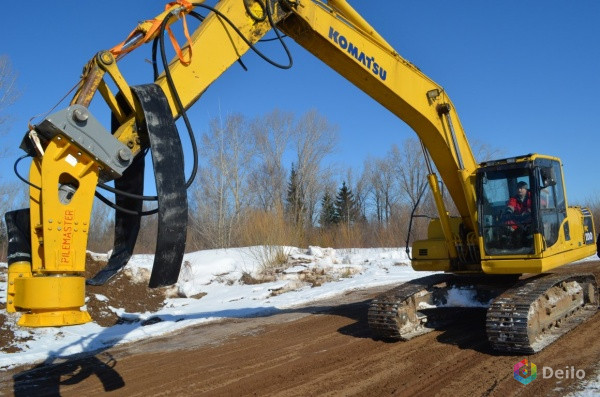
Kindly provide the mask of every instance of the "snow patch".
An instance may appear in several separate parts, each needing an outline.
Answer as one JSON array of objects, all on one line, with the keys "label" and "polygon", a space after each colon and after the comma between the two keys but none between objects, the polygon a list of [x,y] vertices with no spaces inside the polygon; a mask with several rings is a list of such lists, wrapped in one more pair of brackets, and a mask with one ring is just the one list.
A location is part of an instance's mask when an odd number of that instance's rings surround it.
[{"label": "snow patch", "polygon": [[94,294],[94,295],[96,299],[97,300],[101,302],[107,302],[109,300],[105,295],[99,294]]},{"label": "snow patch", "polygon": [[452,288],[448,290],[448,291],[446,304],[441,306],[456,307],[489,307],[490,302],[485,303],[479,302],[476,298],[476,291],[470,289]]}]

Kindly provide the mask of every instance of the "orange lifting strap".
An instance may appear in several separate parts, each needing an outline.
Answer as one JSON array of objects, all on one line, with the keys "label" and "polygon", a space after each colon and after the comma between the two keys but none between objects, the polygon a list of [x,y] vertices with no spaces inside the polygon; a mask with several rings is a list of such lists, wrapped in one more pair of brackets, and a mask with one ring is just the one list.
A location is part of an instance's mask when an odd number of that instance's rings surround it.
[{"label": "orange lifting strap", "polygon": [[[154,19],[145,21],[141,23],[129,34],[125,40],[109,50],[117,59],[132,51],[144,43],[147,43],[155,37],[164,19],[170,16],[170,12],[177,7],[179,8],[179,14],[178,16],[182,18],[184,34],[187,40],[188,53],[188,59],[185,60],[183,53],[169,26],[165,29],[168,31],[169,37],[179,59],[182,64],[187,66],[191,61],[192,54],[191,41],[186,20],[186,14],[193,10],[193,5],[189,2],[185,0],[179,0],[168,3],[165,7],[165,11]],[[127,48],[123,48],[125,44],[136,37],[144,35]]]}]

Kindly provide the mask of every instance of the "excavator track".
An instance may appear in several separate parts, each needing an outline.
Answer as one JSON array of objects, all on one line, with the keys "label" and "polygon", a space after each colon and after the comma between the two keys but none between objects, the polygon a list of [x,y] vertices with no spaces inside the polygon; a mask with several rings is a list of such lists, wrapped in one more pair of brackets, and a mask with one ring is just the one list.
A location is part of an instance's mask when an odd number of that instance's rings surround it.
[{"label": "excavator track", "polygon": [[557,274],[547,274],[535,278],[522,280],[514,287],[509,289],[495,299],[490,306],[487,313],[486,328],[488,339],[494,349],[499,351],[531,354],[539,351],[595,314],[598,308],[598,289],[595,277],[590,274],[569,275]]},{"label": "excavator track", "polygon": [[433,331],[428,318],[419,311],[421,302],[427,302],[437,285],[445,285],[454,277],[450,274],[436,274],[409,281],[376,297],[371,303],[368,312],[368,324],[377,337],[384,339],[408,340],[420,335]]},{"label": "excavator track", "polygon": [[[595,277],[591,274],[570,275],[566,274],[544,274],[517,281],[511,278],[492,280],[492,276],[484,276],[477,278],[445,274],[436,274],[407,282],[378,296],[371,302],[368,312],[368,323],[375,336],[382,339],[390,339],[407,341],[417,336],[430,332],[456,318],[456,310],[469,310],[464,308],[449,307],[446,301],[449,291],[454,288],[464,289],[469,287],[473,292],[473,296],[484,305],[489,305],[486,320],[486,330],[490,344],[497,351],[513,353],[536,353],[592,316],[598,309],[598,287]],[[443,306],[442,310],[431,310]]]}]

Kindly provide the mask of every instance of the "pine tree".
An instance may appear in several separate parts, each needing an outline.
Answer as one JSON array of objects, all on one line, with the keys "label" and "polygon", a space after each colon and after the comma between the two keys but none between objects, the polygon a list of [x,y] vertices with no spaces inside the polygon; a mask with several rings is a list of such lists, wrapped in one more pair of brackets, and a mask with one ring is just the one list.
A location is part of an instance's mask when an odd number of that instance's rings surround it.
[{"label": "pine tree", "polygon": [[305,211],[303,192],[302,188],[300,184],[299,177],[297,172],[292,164],[288,185],[286,201],[286,213],[296,226],[302,223],[302,222]]},{"label": "pine tree", "polygon": [[339,216],[337,212],[335,204],[332,197],[328,191],[326,191],[321,201],[320,223],[321,227],[326,228],[338,223],[339,223]]},{"label": "pine tree", "polygon": [[346,185],[344,181],[342,186],[339,190],[336,196],[336,200],[335,205],[337,213],[338,213],[339,221],[345,223],[349,224],[353,223],[357,220],[358,216],[358,211],[355,198],[350,188],[349,189]]}]

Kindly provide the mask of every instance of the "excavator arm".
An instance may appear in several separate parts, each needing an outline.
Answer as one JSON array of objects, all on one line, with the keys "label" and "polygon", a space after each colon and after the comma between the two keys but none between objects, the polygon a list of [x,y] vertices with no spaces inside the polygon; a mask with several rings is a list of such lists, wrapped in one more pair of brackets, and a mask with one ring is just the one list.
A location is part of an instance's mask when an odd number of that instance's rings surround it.
[{"label": "excavator arm", "polygon": [[[472,180],[477,165],[454,107],[443,88],[398,54],[343,0],[324,1],[267,1],[273,23],[288,36],[395,114],[413,128],[425,145],[462,217],[470,229],[474,229],[475,197]],[[211,84],[249,49],[249,43],[255,43],[272,29],[267,17],[262,21],[248,15],[249,4],[262,4],[255,1],[227,1],[221,0],[194,33],[190,44],[192,60],[185,66],[175,58],[168,67],[175,87],[169,87],[169,82],[164,73],[154,81],[165,92],[174,117],[179,117],[181,109],[190,107]],[[135,121],[131,118],[122,124],[116,132],[116,136],[130,136]],[[116,82],[123,80],[115,69],[111,74]],[[263,7],[257,7],[255,13],[265,13]],[[116,105],[114,112],[120,114],[124,111]],[[113,103],[117,102],[105,95],[106,102]],[[175,104],[176,95],[181,99],[181,105]],[[124,142],[132,139],[119,138]],[[222,16],[228,17],[226,23]]]}]

